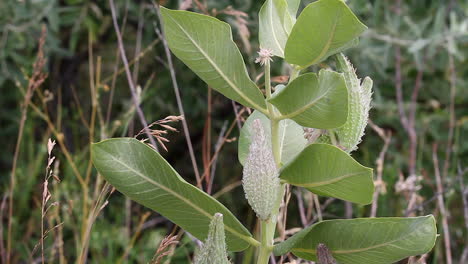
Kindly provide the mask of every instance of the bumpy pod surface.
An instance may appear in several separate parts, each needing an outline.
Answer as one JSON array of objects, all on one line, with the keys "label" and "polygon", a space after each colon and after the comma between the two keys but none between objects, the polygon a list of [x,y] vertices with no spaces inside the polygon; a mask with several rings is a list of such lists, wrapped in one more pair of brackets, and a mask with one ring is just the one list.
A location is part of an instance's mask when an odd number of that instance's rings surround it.
[{"label": "bumpy pod surface", "polygon": [[321,243],[317,245],[317,256],[318,264],[337,264],[336,260],[334,259],[329,250],[327,246]]},{"label": "bumpy pod surface", "polygon": [[225,234],[223,220],[223,215],[219,213],[216,213],[210,224],[208,236],[204,244],[200,250],[195,257],[194,264],[211,264],[213,263],[228,264],[232,263],[228,260],[227,251],[226,253]]},{"label": "bumpy pod surface", "polygon": [[372,91],[373,81],[368,77],[365,78],[361,85],[360,81],[357,77],[354,68],[347,58],[342,54],[338,54],[336,57],[338,70],[343,73],[348,90],[348,94],[349,110],[347,122],[341,127],[334,130],[338,139],[340,147],[344,148],[344,151],[351,152],[357,149],[357,145],[360,143],[368,121]]},{"label": "bumpy pod surface", "polygon": [[247,200],[259,218],[263,220],[268,220],[275,204],[280,186],[279,172],[274,161],[273,153],[268,141],[265,136],[264,129],[260,120],[256,119],[252,124],[251,128],[252,130],[252,136],[251,143],[249,147],[249,153],[245,162],[243,172],[243,186]]}]

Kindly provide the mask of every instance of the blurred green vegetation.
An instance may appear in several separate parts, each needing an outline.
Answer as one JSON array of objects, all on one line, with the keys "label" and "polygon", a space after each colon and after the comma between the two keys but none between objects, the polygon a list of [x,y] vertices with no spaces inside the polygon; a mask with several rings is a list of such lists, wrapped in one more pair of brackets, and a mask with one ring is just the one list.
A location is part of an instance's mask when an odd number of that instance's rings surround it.
[{"label": "blurred green vegetation", "polygon": [[[53,152],[57,159],[54,170],[61,182],[51,181],[49,188],[53,201],[59,202],[49,210],[45,218],[47,229],[59,225],[45,238],[45,254],[47,263],[82,263],[77,260],[89,242],[88,263],[147,263],[152,259],[161,240],[175,227],[153,211],[140,227],[139,223],[149,210],[131,202],[119,193],[101,192],[105,186],[89,164],[89,143],[105,138],[136,135],[142,128],[134,110],[125,74],[113,75],[122,67],[108,1],[62,0],[2,0],[0,5],[0,137],[4,150],[0,154],[0,179],[2,238],[0,249],[7,249],[8,203],[11,171],[23,104],[29,78],[32,74],[42,27],[48,28],[44,48],[48,78],[34,94],[28,110],[17,164],[11,239],[11,263],[39,263],[41,254],[39,248],[42,192],[47,160],[47,138],[62,138],[63,145],[58,144]],[[392,135],[381,174],[387,190],[379,196],[377,216],[401,216],[407,213],[408,199],[415,198],[416,203],[409,215],[433,214],[442,219],[437,204],[438,193],[434,174],[433,145],[437,144],[449,225],[453,263],[460,263],[468,237],[460,178],[467,184],[468,130],[468,2],[453,0],[423,0],[403,1],[365,0],[349,0],[348,4],[369,29],[361,39],[360,45],[345,52],[356,67],[359,77],[370,76],[374,81],[373,108],[370,115],[372,122]],[[158,22],[150,1],[126,1],[115,1],[128,59],[137,61],[131,67],[134,79],[141,89],[140,101],[147,120],[151,122],[179,114],[162,44],[158,40],[154,27]],[[179,61],[174,58],[176,74],[199,167],[203,170],[208,148],[213,157],[222,126],[234,127],[218,156],[213,193],[240,181],[242,169],[237,160],[237,137],[239,132],[231,102],[216,92],[209,92],[207,86]],[[231,24],[234,38],[243,54],[252,78],[257,78],[261,68],[254,64],[258,42],[257,12],[264,1],[242,0],[199,1],[207,10],[194,3],[190,11],[207,12]],[[169,132],[168,151],[162,153],[186,180],[193,183],[195,179],[181,124],[172,124],[180,133]],[[364,165],[374,168],[384,142],[370,126],[355,156]],[[238,187],[218,198],[253,231],[255,220],[243,197],[243,189]],[[401,108],[410,116],[415,86],[420,85],[415,104],[416,159],[413,168],[411,164],[411,140],[401,121],[395,88],[399,82],[402,88]],[[189,236],[184,236],[171,259],[172,263],[188,263],[195,246]],[[289,205],[287,228],[302,226],[298,212],[297,197],[303,197],[305,205],[313,203],[304,192],[292,197]],[[346,214],[345,203],[321,198],[321,203],[328,205],[324,212],[324,218],[343,218]],[[416,192],[408,189],[397,192],[395,187],[401,176],[408,179],[412,170],[419,179],[415,184]],[[445,263],[446,251],[441,236],[427,263]],[[353,217],[369,216],[371,206],[353,206]],[[277,58],[273,64],[273,75],[280,76],[288,73],[282,62]],[[159,1],[171,8],[178,8],[182,1]],[[95,220],[91,220],[95,209],[104,206]],[[243,263],[249,263],[252,252],[247,251]],[[87,180],[85,185],[80,185],[76,173]],[[105,199],[98,200],[100,192],[109,200],[109,205],[104,205]],[[302,8],[311,1],[302,0]],[[401,71],[401,80],[395,77]],[[399,51],[402,59],[396,59]],[[439,233],[444,232],[439,224]]]}]

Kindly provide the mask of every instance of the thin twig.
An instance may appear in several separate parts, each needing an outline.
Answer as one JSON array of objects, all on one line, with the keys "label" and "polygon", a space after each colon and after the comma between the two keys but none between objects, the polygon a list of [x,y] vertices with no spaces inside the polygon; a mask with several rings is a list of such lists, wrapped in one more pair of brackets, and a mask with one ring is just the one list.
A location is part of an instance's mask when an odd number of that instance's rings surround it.
[{"label": "thin twig", "polygon": [[6,203],[8,195],[8,193],[5,193],[2,198],[2,200],[0,204],[0,256],[1,263],[6,263],[6,251],[4,243],[4,240],[2,239],[4,236],[3,229],[4,231],[3,221],[2,221],[4,217],[4,212],[6,207]]},{"label": "thin twig", "polygon": [[202,156],[204,170],[207,171],[207,176],[205,180],[206,184],[206,188],[207,192],[210,191],[212,182],[211,177],[212,176],[211,171],[211,167],[212,166],[208,165],[211,158],[211,132],[212,98],[212,89],[209,87],[207,87],[207,111],[204,129],[203,132]]},{"label": "thin twig", "polygon": [[[443,179],[446,179],[450,165],[451,152],[453,152],[453,148],[452,144],[456,119],[455,105],[456,87],[456,73],[453,55],[448,51],[448,56],[449,72],[450,76],[449,80],[450,84],[450,92],[449,115],[449,128],[446,149],[445,153],[446,153],[442,175]],[[447,41],[453,41],[451,38]]]},{"label": "thin twig", "polygon": [[[464,213],[465,229],[468,233],[468,188],[465,187],[464,180],[463,178],[465,174],[468,170],[467,169],[463,170],[459,167],[458,170],[458,177],[462,199],[464,211]],[[460,263],[466,263],[468,259],[468,245],[465,244],[464,249],[461,256],[459,264]]]},{"label": "thin twig", "polygon": [[319,222],[323,221],[322,212],[319,200],[317,195],[315,194],[313,194],[313,200],[315,205],[317,217],[318,217]]},{"label": "thin twig", "polygon": [[298,203],[298,208],[302,225],[304,226],[302,227],[306,227],[308,224],[307,218],[305,213],[304,204],[303,200],[302,193],[301,189],[296,189],[294,192],[296,196]]},{"label": "thin twig", "polygon": [[157,144],[152,136],[148,127],[148,124],[144,116],[142,109],[141,109],[134,82],[133,81],[125,51],[122,38],[117,20],[117,16],[115,6],[113,0],[109,0],[112,16],[114,27],[116,34],[119,48],[121,55],[122,60],[125,67],[125,70],[132,97],[135,107],[136,111],[143,126],[146,134],[151,143],[156,150],[158,150]]},{"label": "thin twig", "polygon": [[390,144],[392,136],[391,132],[387,132],[373,123],[372,121],[369,121],[369,124],[372,128],[381,138],[384,142],[384,146],[382,148],[376,161],[377,169],[376,168],[377,173],[376,182],[376,189],[373,195],[373,199],[371,209],[370,217],[376,217],[378,204],[378,199],[380,194],[385,186],[383,180],[383,171],[385,159],[386,154]]},{"label": "thin twig", "polygon": [[27,90],[24,99],[21,111],[21,116],[18,134],[13,158],[13,162],[10,179],[8,217],[7,236],[6,263],[9,264],[11,260],[12,232],[14,191],[16,183],[16,168],[23,136],[24,128],[27,117],[28,107],[35,90],[44,82],[47,77],[47,74],[43,72],[46,61],[44,57],[44,52],[43,48],[46,40],[46,27],[43,25],[41,36],[39,40],[39,46],[36,60],[33,66],[33,73],[29,81]]},{"label": "thin twig", "polygon": [[[115,90],[116,82],[118,74],[119,74],[125,71],[125,67],[123,67],[119,72],[120,56],[119,48],[117,46],[115,57],[114,67],[114,71],[113,75],[106,79],[102,82],[103,84],[107,84],[107,79],[112,80],[108,102],[107,110],[106,115],[106,119],[105,123],[107,127],[108,126],[110,121],[110,117],[112,109],[113,102]],[[126,3],[124,16],[122,20],[121,28],[122,36],[124,35],[127,22],[128,10],[128,0]],[[130,66],[132,66],[132,62],[130,62]]]},{"label": "thin twig", "polygon": [[241,122],[239,114],[238,116],[238,111],[237,106],[235,102],[236,101],[231,100],[231,103],[236,117],[239,117],[236,120],[239,131],[242,129],[242,126]]},{"label": "thin twig", "polygon": [[[236,119],[238,118],[237,116],[235,120],[233,120],[230,126],[224,136],[221,144],[217,151],[214,154],[209,164],[210,167],[214,162],[215,160],[215,156],[216,158],[218,154],[225,142],[228,142],[229,140],[228,138],[232,131],[236,123]],[[201,181],[203,181],[206,176],[208,172],[209,171],[204,171],[202,175],[201,176]],[[239,113],[239,115],[242,115],[244,111],[245,108],[243,108]]]},{"label": "thin twig", "polygon": [[151,214],[149,211],[141,216],[140,220],[136,228],[135,232],[130,241],[126,247],[124,252],[123,254],[117,262],[117,263],[121,263],[127,259],[128,255],[133,247],[137,239],[141,233],[143,225],[144,224],[146,220]]},{"label": "thin twig", "polygon": [[[141,52],[142,35],[144,23],[144,4],[140,4],[139,17],[138,22],[137,35],[135,47],[135,57],[136,59]],[[138,83],[139,63],[140,65],[139,60],[137,60],[134,66],[133,71],[133,79],[135,83]]]},{"label": "thin twig", "polygon": [[[439,209],[442,219],[442,223],[444,239],[445,251],[446,260],[446,264],[452,264],[452,260],[451,245],[450,236],[447,218],[447,214],[445,206],[444,199],[443,195],[438,195],[438,205]],[[437,153],[437,144],[433,144],[433,154],[432,152],[434,167],[434,172],[437,186],[437,190],[439,193],[443,193],[443,187],[439,167],[439,163]]]},{"label": "thin twig", "polygon": [[[155,23],[154,29],[159,38],[162,40],[167,59],[167,61],[173,86],[180,115],[186,117],[181,98],[180,91],[177,81],[171,54],[166,40],[163,32],[160,31]],[[189,130],[186,120],[185,118],[182,122],[185,137],[195,175],[198,187],[202,188],[200,175],[199,172],[198,167],[194,153]],[[153,2],[153,6],[156,14],[159,20],[162,21],[159,8],[157,4]]]},{"label": "thin twig", "polygon": [[239,181],[234,182],[227,185],[217,192],[212,195],[212,197],[216,199],[223,195],[223,194],[227,193],[236,188],[242,185],[242,181],[239,180]]},{"label": "thin twig", "polygon": [[212,186],[213,186],[216,169],[218,158],[219,151],[223,145],[225,141],[224,140],[224,136],[226,132],[228,123],[227,119],[223,124],[217,141],[215,145],[215,152],[213,156],[213,162],[211,166],[211,169],[210,174],[211,172],[209,184],[207,188],[207,193],[211,195],[212,190]]}]

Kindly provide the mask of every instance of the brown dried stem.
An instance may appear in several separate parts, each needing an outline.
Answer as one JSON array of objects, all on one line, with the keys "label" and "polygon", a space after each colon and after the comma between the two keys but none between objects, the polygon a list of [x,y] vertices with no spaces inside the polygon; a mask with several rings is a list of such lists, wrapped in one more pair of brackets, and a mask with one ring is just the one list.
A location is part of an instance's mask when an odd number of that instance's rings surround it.
[{"label": "brown dried stem", "polygon": [[[171,78],[173,86],[180,115],[185,116],[185,112],[183,106],[181,98],[180,91],[176,77],[173,63],[171,54],[166,40],[163,32],[161,32],[155,24],[154,29],[159,38],[162,40],[170,73]],[[197,186],[202,189],[202,183],[198,168],[198,167],[193,149],[193,145],[191,141],[189,129],[185,118],[182,122],[183,127],[188,149],[197,183]],[[158,17],[159,21],[162,21],[160,13],[159,6],[154,2],[153,5],[155,12]]]},{"label": "brown dried stem", "polygon": [[[450,233],[447,219],[448,215],[445,207],[444,196],[439,194],[437,197],[439,210],[442,218],[442,224],[445,248],[446,264],[452,264],[451,244],[450,237]],[[437,188],[438,193],[444,194],[444,192],[440,173],[438,157],[437,152],[437,144],[433,144],[433,150],[432,152],[434,168],[434,172],[436,180]]]},{"label": "brown dried stem", "polygon": [[384,146],[382,148],[376,161],[377,169],[376,168],[377,173],[376,182],[375,180],[376,189],[373,195],[373,201],[371,206],[371,210],[370,217],[376,217],[378,205],[378,200],[379,196],[385,189],[385,184],[383,180],[383,170],[384,166],[385,158],[387,152],[391,141],[392,135],[390,131],[388,132],[374,124],[373,122],[369,120],[369,124],[373,130],[377,133],[384,142]]},{"label": "brown dried stem", "polygon": [[17,163],[21,146],[25,123],[27,118],[28,107],[35,90],[44,82],[48,75],[42,71],[47,60],[44,57],[44,50],[43,50],[46,38],[46,27],[43,26],[38,48],[37,58],[33,66],[33,74],[29,80],[27,90],[25,94],[21,110],[21,116],[18,134],[15,149],[12,168],[10,176],[9,201],[8,212],[8,222],[7,233],[6,263],[9,264],[11,260],[12,232],[13,210],[14,191],[16,183],[16,173]]},{"label": "brown dried stem", "polygon": [[109,0],[112,16],[114,27],[116,34],[119,48],[122,60],[124,65],[127,78],[135,108],[138,116],[152,145],[157,150],[158,148],[155,141],[150,132],[148,128],[148,124],[144,116],[144,114],[140,106],[139,98],[138,98],[134,82],[130,70],[128,61],[126,56],[122,38],[117,20],[117,16],[115,6],[113,0]]}]

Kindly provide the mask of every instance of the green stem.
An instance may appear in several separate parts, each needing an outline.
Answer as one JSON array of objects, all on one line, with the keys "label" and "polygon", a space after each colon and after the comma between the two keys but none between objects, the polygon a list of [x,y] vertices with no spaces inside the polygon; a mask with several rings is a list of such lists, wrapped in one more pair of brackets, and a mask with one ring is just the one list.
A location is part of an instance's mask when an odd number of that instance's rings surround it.
[{"label": "green stem", "polygon": [[277,119],[271,119],[271,130],[272,150],[276,166],[279,168],[281,167],[281,152],[279,138],[280,140],[279,133],[279,120]]},{"label": "green stem", "polygon": [[[284,195],[285,185],[281,183],[277,199],[276,204],[271,213],[271,217],[266,221],[261,221],[261,243],[258,255],[257,264],[269,264],[269,258],[273,249],[273,242],[280,205]],[[281,167],[281,155],[279,131],[279,124],[280,120],[276,117],[277,114],[273,106],[269,103],[267,103],[268,110],[271,123],[271,130],[272,150],[276,166],[279,168]],[[271,96],[271,94],[270,61],[265,62],[265,81],[266,97],[268,100]]]},{"label": "green stem", "polygon": [[299,76],[301,70],[302,69],[297,66],[293,66],[293,69],[290,75],[289,82],[293,81],[293,80]]},{"label": "green stem", "polygon": [[[269,257],[271,253],[272,249],[272,244],[274,233],[275,224],[277,224],[269,220],[267,221],[261,221],[261,245],[257,261],[257,264],[268,264],[269,262]],[[270,231],[273,229],[273,233]],[[272,227],[272,222],[273,224],[273,228]]]},{"label": "green stem", "polygon": [[335,133],[333,130],[328,130],[328,132],[330,136],[330,138],[332,145],[337,146],[338,146],[338,144]]}]

